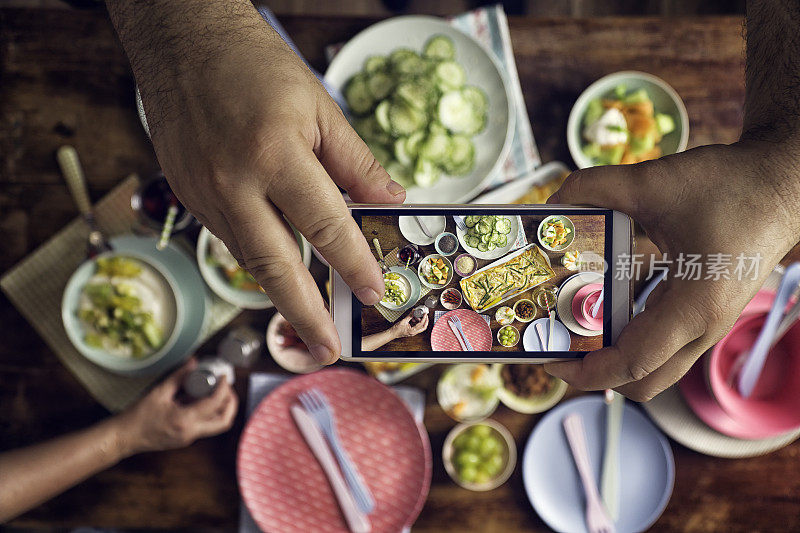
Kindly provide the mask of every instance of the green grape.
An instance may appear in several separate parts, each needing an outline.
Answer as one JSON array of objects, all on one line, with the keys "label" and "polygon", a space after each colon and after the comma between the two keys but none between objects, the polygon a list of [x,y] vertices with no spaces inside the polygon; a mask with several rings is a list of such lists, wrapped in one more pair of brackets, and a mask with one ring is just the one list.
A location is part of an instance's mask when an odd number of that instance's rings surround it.
[{"label": "green grape", "polygon": [[489,482],[493,476],[488,473],[484,468],[480,467],[477,470],[474,482],[478,484],[481,484]]},{"label": "green grape", "polygon": [[464,448],[463,449],[477,453],[480,449],[481,443],[481,438],[475,434],[469,433],[465,442]]},{"label": "green grape", "polygon": [[499,454],[491,455],[484,463],[483,468],[493,477],[497,476],[500,472],[504,465],[503,457]]},{"label": "green grape", "polygon": [[455,458],[455,462],[459,467],[474,466],[478,465],[482,461],[479,455],[475,453],[468,451],[462,451],[457,454]]},{"label": "green grape", "polygon": [[454,449],[465,449],[469,436],[467,432],[462,432],[454,439],[453,444]]},{"label": "green grape", "polygon": [[468,483],[474,483],[477,476],[478,472],[477,468],[473,466],[465,466],[457,472],[460,479]]},{"label": "green grape", "polygon": [[474,435],[480,438],[484,438],[489,437],[492,433],[492,428],[489,426],[484,424],[480,424],[472,427],[470,431]]},{"label": "green grape", "polygon": [[501,442],[494,436],[491,436],[484,439],[481,443],[479,453],[484,457],[488,457],[493,455],[497,453],[501,450],[502,446]]}]

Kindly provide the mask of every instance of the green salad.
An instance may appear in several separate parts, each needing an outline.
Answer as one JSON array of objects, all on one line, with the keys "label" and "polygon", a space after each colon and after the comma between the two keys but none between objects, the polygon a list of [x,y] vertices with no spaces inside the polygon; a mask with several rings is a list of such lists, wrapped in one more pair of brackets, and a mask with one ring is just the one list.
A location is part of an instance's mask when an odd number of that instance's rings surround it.
[{"label": "green salad", "polygon": [[466,85],[466,71],[455,59],[455,47],[452,39],[438,34],[427,41],[421,54],[408,48],[399,48],[387,56],[371,56],[366,60],[362,71],[353,76],[346,85],[344,94],[351,111],[358,117],[353,126],[367,144],[375,157],[395,181],[406,187],[414,186],[432,187],[443,173],[454,177],[469,174],[475,165],[475,150],[472,137],[484,129],[487,121],[488,97],[479,87]]}]

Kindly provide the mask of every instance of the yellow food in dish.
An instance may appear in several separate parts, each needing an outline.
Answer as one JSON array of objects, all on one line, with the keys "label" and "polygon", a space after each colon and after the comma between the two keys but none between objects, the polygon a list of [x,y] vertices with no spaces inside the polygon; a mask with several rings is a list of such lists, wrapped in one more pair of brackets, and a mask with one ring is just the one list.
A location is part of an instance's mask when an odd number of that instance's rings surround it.
[{"label": "yellow food in dish", "polygon": [[478,272],[460,281],[461,288],[465,299],[475,311],[482,311],[492,307],[506,298],[520,293],[555,277],[555,273],[549,265],[542,251],[536,246],[531,246],[519,255],[487,269]]}]

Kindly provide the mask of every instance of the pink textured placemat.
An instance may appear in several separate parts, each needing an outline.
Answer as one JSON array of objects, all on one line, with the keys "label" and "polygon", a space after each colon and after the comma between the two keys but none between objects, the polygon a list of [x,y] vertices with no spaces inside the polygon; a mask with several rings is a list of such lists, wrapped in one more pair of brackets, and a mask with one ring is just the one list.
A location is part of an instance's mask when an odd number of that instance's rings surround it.
[{"label": "pink textured placemat", "polygon": [[430,484],[432,465],[430,444],[424,429],[418,425],[402,400],[386,386],[360,373],[346,369],[328,369],[290,380],[273,391],[253,413],[241,437],[237,465],[239,484],[242,497],[254,520],[263,531],[300,532],[344,532],[348,530],[326,477],[298,430],[288,410],[300,392],[315,386],[326,395],[334,411],[341,440],[362,474],[376,501],[376,507],[369,517],[374,532],[396,532],[413,523],[424,504]]}]

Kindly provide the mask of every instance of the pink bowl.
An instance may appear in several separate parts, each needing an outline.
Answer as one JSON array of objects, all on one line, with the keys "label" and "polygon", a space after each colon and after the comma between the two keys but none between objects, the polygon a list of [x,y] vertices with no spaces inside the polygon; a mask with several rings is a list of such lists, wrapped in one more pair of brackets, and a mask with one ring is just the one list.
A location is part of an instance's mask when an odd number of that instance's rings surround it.
[{"label": "pink bowl", "polygon": [[731,369],[740,354],[752,347],[766,318],[765,313],[741,317],[731,330],[712,350],[708,358],[706,373],[712,395],[726,413],[742,425],[777,435],[800,428],[800,322],[791,327],[781,340],[770,352],[760,378],[750,398],[740,396],[734,385],[729,384]]}]

